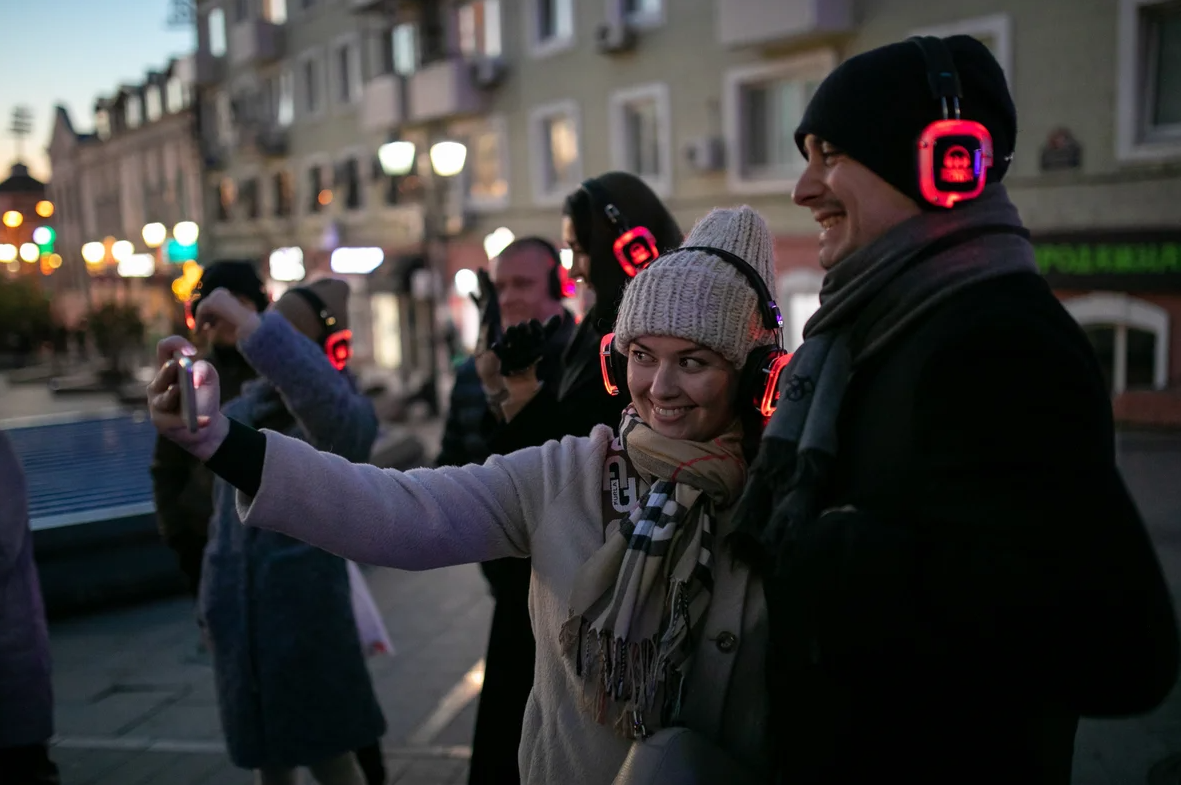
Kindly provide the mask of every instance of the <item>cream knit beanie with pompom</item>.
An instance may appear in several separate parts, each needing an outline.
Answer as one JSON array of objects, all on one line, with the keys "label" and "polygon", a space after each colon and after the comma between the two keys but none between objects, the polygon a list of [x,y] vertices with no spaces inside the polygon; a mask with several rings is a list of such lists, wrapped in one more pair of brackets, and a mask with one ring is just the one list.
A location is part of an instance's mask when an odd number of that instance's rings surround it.
[{"label": "cream knit beanie with pompom", "polygon": [[[776,343],[776,334],[764,327],[757,293],[745,276],[729,262],[703,251],[679,251],[667,251],[639,273],[625,289],[615,325],[615,347],[624,354],[632,340],[645,336],[672,336],[692,341],[722,355],[738,369],[742,368],[751,349]],[[762,217],[749,206],[730,209],[715,209],[699,221],[685,239],[683,246],[707,246],[728,251],[745,260],[762,277],[773,297],[776,290],[773,239]]]}]

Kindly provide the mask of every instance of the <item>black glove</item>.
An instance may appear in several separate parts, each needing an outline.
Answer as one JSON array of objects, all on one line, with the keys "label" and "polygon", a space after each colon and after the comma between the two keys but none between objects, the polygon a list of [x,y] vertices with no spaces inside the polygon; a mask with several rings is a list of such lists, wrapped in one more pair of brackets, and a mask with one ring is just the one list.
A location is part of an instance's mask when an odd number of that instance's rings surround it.
[{"label": "black glove", "polygon": [[503,331],[498,296],[495,288],[486,270],[481,269],[476,272],[479,285],[478,293],[470,295],[473,301],[479,310],[479,339],[478,350],[485,350],[502,339]]},{"label": "black glove", "polygon": [[504,333],[503,337],[491,347],[501,362],[501,374],[508,376],[524,372],[536,365],[540,360],[547,342],[557,331],[561,324],[561,317],[553,316],[543,325],[536,319],[510,327]]}]

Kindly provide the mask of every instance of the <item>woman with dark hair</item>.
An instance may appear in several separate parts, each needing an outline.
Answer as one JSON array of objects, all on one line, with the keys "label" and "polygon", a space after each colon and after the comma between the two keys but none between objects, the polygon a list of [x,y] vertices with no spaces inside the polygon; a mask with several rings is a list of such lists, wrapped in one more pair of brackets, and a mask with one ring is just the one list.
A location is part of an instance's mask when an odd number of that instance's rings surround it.
[{"label": "woman with dark hair", "polygon": [[584,282],[594,293],[594,302],[562,353],[559,383],[553,388],[540,385],[532,367],[544,345],[544,331],[536,325],[509,326],[500,344],[477,359],[477,366],[497,422],[488,435],[493,454],[505,454],[569,435],[585,436],[599,423],[617,427],[621,411],[631,402],[624,389],[619,396],[611,396],[604,387],[600,371],[600,346],[603,336],[612,331],[624,288],[648,260],[641,257],[647,252],[652,256],[680,245],[684,234],[663,202],[638,176],[623,172],[609,172],[589,180],[568,196],[563,209],[562,228],[563,241],[574,253],[570,276]]}]

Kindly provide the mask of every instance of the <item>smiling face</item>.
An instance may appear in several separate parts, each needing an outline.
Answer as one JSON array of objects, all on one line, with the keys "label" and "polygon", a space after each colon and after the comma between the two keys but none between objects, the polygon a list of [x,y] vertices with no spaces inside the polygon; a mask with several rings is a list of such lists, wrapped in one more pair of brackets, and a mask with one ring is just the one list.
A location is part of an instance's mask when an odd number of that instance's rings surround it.
[{"label": "smiling face", "polygon": [[735,404],[739,375],[738,370],[719,354],[685,339],[666,336],[642,336],[635,339],[628,348],[627,384],[638,414],[642,420],[658,433],[669,438],[696,441],[709,441],[725,432],[737,417]]},{"label": "smiling face", "polygon": [[855,161],[834,146],[810,134],[804,139],[809,163],[793,189],[793,202],[810,209],[814,219],[821,226],[819,262],[824,269],[830,269],[853,252],[875,240],[890,229],[921,212],[920,206],[863,165]]}]

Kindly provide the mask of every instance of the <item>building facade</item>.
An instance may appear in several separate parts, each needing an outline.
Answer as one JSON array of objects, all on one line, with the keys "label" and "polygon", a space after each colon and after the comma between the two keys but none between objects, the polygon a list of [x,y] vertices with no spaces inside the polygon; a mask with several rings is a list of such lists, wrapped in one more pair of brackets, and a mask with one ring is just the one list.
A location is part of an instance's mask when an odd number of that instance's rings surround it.
[{"label": "building facade", "polygon": [[[202,233],[205,228],[201,186],[201,161],[195,126],[196,118],[193,101],[194,59],[176,59],[159,71],[148,73],[141,84],[120,86],[113,95],[99,99],[93,108],[93,132],[80,133],[65,107],[58,107],[48,151],[54,176],[48,190],[57,208],[57,232],[63,271],[84,282],[83,308],[113,301],[137,304],[151,336],[168,334],[182,310],[171,284],[182,275],[183,263],[204,260]],[[180,231],[180,240],[172,235],[178,224],[190,225]],[[144,228],[156,224],[157,233]]]},{"label": "building facade", "polygon": [[[1035,238],[1041,268],[1094,341],[1123,417],[1135,420],[1150,405],[1160,411],[1181,379],[1181,271],[1181,72],[1177,68],[1181,9],[1171,0],[963,0],[939,4],[915,0],[320,0],[264,2],[210,0],[199,5],[199,57],[220,107],[233,108],[238,75],[249,73],[273,100],[268,117],[288,143],[267,155],[238,144],[206,178],[207,192],[239,195],[218,233],[236,250],[262,256],[287,243],[300,244],[306,260],[339,246],[380,247],[389,261],[419,246],[423,225],[448,227],[445,283],[461,320],[471,318],[451,284],[460,271],[486,263],[482,239],[496,228],[557,237],[561,201],[584,177],[621,168],[644,176],[686,228],[713,206],[748,203],[764,214],[777,237],[780,300],[790,345],[798,343],[803,322],[816,306],[821,277],[811,216],[791,203],[790,192],[803,164],[791,136],[813,88],[837,63],[861,51],[914,34],[975,35],[991,48],[1007,74],[1019,113],[1018,151],[1005,181]],[[446,197],[429,211],[420,191],[434,180],[426,150],[437,139],[458,139],[468,147],[462,174],[441,181]],[[417,143],[417,168],[406,177],[388,178],[374,159],[379,145],[393,138]],[[233,114],[221,113],[217,125],[219,150],[235,146]],[[253,58],[266,49],[265,66],[234,66]]]}]

